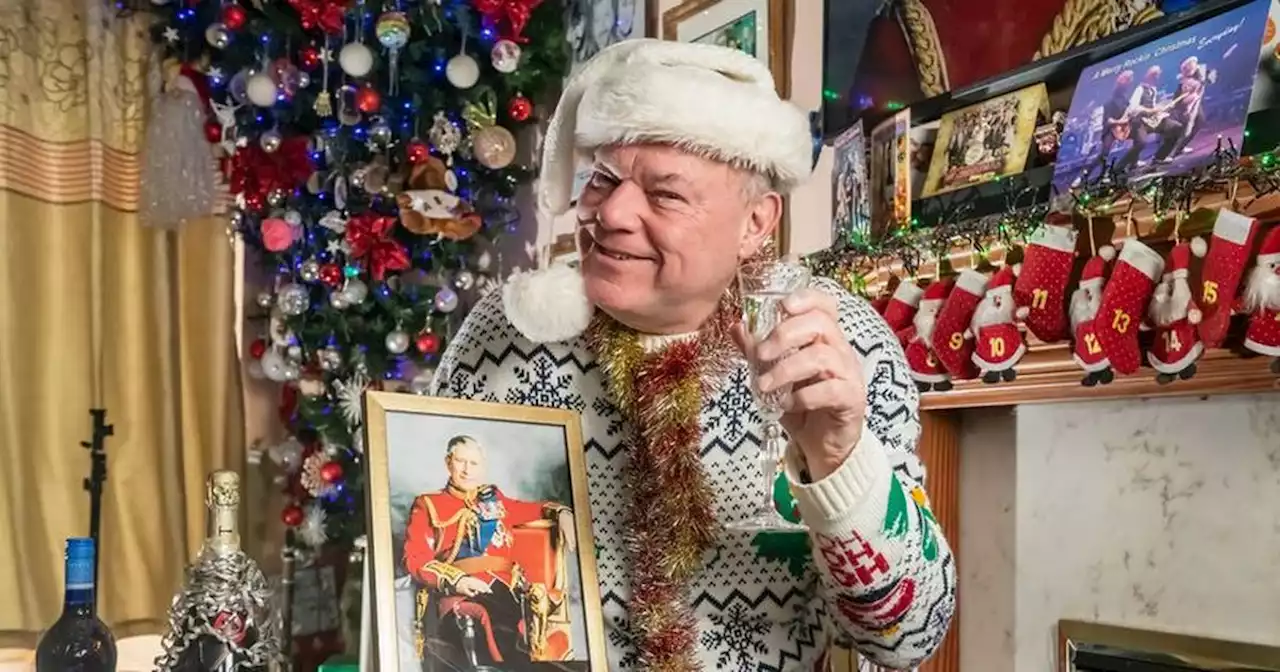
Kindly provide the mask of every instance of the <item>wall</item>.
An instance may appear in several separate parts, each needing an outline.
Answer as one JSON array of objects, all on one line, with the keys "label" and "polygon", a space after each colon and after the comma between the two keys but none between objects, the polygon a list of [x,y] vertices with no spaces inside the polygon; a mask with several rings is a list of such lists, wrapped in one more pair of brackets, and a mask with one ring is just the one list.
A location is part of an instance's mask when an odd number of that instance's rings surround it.
[{"label": "wall", "polygon": [[1012,410],[966,413],[961,452],[961,627],[962,669],[986,672],[1039,672],[1053,669],[1056,621],[1064,617],[1280,645],[1280,585],[1274,577],[1280,562],[1280,444],[1280,405],[1272,394],[1194,399],[1031,405]]}]

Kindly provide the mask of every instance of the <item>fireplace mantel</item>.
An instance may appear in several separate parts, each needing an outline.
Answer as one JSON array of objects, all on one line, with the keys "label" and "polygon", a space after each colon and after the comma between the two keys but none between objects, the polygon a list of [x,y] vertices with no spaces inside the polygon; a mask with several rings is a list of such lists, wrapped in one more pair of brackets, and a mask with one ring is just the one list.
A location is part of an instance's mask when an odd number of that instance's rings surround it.
[{"label": "fireplace mantel", "polygon": [[940,410],[1039,403],[1099,400],[1134,397],[1201,396],[1235,393],[1253,393],[1280,390],[1280,379],[1269,369],[1269,359],[1260,357],[1245,359],[1229,351],[1211,350],[1197,364],[1197,373],[1193,378],[1162,385],[1156,383],[1153,372],[1145,368],[1130,376],[1117,375],[1111,384],[1086,387],[1080,384],[1084,374],[1076,365],[1066,344],[1032,345],[1018,368],[1018,378],[1011,382],[985,384],[978,380],[958,382],[954,389],[944,392],[930,392],[922,395],[921,404],[923,410]]}]

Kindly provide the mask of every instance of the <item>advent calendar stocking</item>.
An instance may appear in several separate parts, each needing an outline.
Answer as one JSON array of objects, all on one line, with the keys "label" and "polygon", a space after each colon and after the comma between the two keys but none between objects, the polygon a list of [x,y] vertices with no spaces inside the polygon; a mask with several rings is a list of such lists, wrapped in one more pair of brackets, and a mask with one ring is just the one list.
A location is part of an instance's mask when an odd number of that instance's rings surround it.
[{"label": "advent calendar stocking", "polygon": [[882,314],[885,320],[895,333],[903,329],[911,324],[924,291],[913,282],[904,280],[898,286],[890,298]]},{"label": "advent calendar stocking", "polygon": [[973,316],[985,292],[986,278],[981,273],[965,268],[956,278],[954,288],[944,303],[933,331],[931,342],[933,352],[949,374],[955,379],[970,379],[977,376],[977,370],[972,361],[973,343],[970,327]]},{"label": "advent calendar stocking", "polygon": [[1044,225],[1029,241],[1014,289],[1014,301],[1019,306],[1018,315],[1025,323],[1029,331],[1042,341],[1052,343],[1063,339],[1070,333],[1066,309],[1066,292],[1072,269],[1077,236],[1077,232],[1072,226]]},{"label": "advent calendar stocking", "polygon": [[1235,297],[1245,270],[1259,226],[1257,220],[1225,209],[1219,211],[1202,270],[1202,279],[1197,303],[1202,311],[1202,320],[1198,326],[1200,337],[1206,348],[1220,347],[1226,337]]},{"label": "advent calendar stocking", "polygon": [[1141,360],[1138,341],[1139,327],[1142,322],[1156,282],[1160,277],[1164,264],[1163,257],[1134,237],[1124,242],[1111,277],[1107,282],[1094,325],[1094,329],[1103,350],[1115,371],[1124,374],[1130,374],[1138,370]]}]

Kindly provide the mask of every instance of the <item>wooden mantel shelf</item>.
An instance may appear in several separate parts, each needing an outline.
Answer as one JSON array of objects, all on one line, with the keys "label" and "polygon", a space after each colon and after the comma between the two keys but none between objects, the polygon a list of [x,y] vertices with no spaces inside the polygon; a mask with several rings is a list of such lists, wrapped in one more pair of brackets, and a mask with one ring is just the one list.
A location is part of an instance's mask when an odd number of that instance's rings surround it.
[{"label": "wooden mantel shelf", "polygon": [[1152,369],[1144,368],[1129,376],[1117,375],[1111,384],[1086,387],[1080,384],[1085,373],[1075,365],[1067,344],[1033,345],[1017,368],[1019,377],[1011,382],[986,384],[978,380],[958,382],[951,391],[924,393],[921,398],[922,410],[937,410],[1057,402],[1104,400],[1122,398],[1192,396],[1280,391],[1280,379],[1269,368],[1270,359],[1263,357],[1245,358],[1226,350],[1211,350],[1198,362],[1196,375],[1188,380],[1177,380],[1166,385],[1157,384]]}]

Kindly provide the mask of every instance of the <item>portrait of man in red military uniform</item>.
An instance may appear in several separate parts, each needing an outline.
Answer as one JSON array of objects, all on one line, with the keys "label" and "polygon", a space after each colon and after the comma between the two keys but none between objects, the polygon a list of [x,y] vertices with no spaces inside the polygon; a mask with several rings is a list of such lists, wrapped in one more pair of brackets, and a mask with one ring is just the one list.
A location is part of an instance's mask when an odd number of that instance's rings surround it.
[{"label": "portrait of man in red military uniform", "polygon": [[508,496],[486,479],[488,462],[485,449],[474,437],[461,435],[448,440],[445,458],[448,480],[443,490],[417,495],[408,515],[404,543],[404,569],[418,586],[419,655],[426,661],[439,659],[452,666],[499,665],[503,670],[523,669],[532,661],[556,658],[547,648],[546,613],[562,597],[542,583],[531,583],[525,565],[536,560],[547,548],[524,548],[521,544],[535,546],[519,533],[522,527],[554,526],[561,549],[571,551],[576,545],[572,510],[555,502],[522,501]]}]

